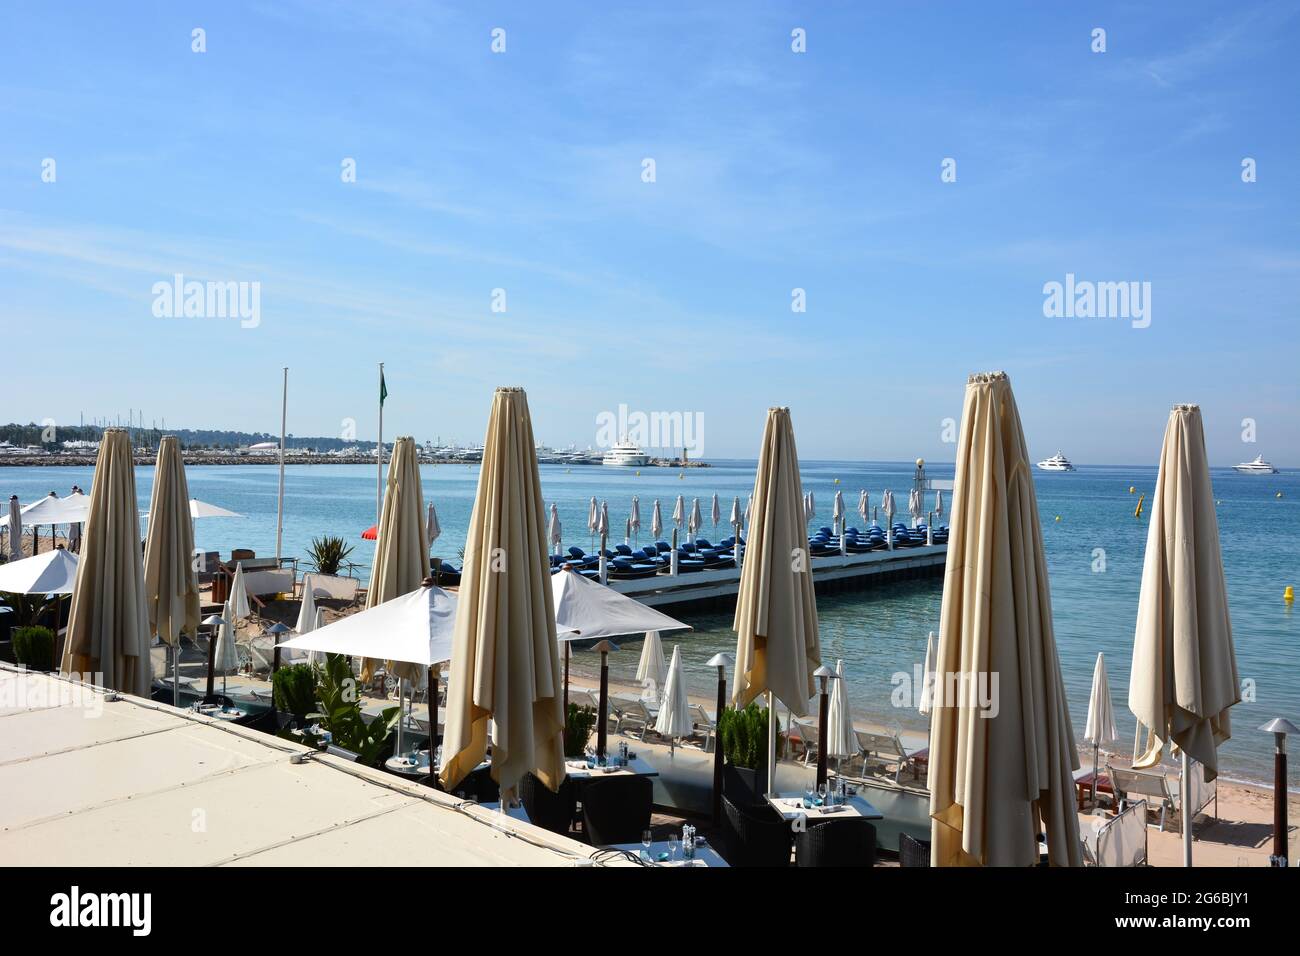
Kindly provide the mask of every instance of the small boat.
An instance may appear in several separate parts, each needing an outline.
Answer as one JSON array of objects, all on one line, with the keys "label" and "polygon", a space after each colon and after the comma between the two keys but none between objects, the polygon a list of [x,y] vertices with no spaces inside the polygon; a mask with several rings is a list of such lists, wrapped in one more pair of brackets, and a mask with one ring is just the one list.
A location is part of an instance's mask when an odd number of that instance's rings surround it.
[{"label": "small boat", "polygon": [[1075,469],[1072,463],[1059,451],[1055,455],[1042,461],[1038,462],[1036,467],[1043,471],[1065,472],[1074,471]]},{"label": "small boat", "polygon": [[1277,469],[1269,463],[1263,460],[1262,455],[1258,455],[1253,461],[1240,463],[1232,467],[1235,471],[1245,474],[1277,474]]}]

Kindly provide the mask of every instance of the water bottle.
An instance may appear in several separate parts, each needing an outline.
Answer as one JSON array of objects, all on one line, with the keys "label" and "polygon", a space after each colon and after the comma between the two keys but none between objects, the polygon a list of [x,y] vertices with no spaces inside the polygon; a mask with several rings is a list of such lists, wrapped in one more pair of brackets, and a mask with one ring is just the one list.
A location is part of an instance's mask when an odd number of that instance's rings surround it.
[{"label": "water bottle", "polygon": [[695,842],[695,829],[691,824],[686,824],[683,828],[682,838],[683,856],[683,860],[694,860]]}]

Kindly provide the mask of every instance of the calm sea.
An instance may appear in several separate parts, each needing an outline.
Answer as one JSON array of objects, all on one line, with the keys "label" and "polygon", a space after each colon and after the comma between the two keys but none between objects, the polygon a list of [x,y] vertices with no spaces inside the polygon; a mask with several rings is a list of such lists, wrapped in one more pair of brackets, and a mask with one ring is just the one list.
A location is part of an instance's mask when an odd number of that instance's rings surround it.
[{"label": "calm sea", "polygon": [[[1035,473],[1049,567],[1056,635],[1076,733],[1081,736],[1096,653],[1105,653],[1123,748],[1131,747],[1135,723],[1126,706],[1131,649],[1147,523],[1133,517],[1139,494],[1153,490],[1154,467],[1082,467],[1073,474]],[[1282,602],[1284,585],[1300,586],[1300,473],[1250,477],[1217,468],[1213,474],[1240,675],[1253,683],[1254,699],[1233,709],[1233,737],[1221,750],[1225,774],[1250,781],[1271,780],[1271,738],[1255,728],[1279,713],[1300,722],[1300,625],[1295,608]],[[937,579],[819,598],[823,655],[844,661],[852,707],[860,718],[900,729],[924,731],[926,724],[915,712],[891,706],[892,676],[911,672],[923,660],[927,633],[938,626],[942,585]],[[668,526],[675,496],[700,497],[708,538],[711,495],[720,495],[724,527],[733,495],[745,502],[753,482],[753,462],[720,462],[713,468],[687,470],[541,466],[545,501],[558,503],[566,543],[589,548],[585,517],[590,496],[609,501],[612,540],[620,540],[632,495],[639,495],[645,543],[654,499],[659,497]],[[374,547],[359,536],[375,519],[375,472],[367,466],[323,465],[287,467],[284,554],[301,556],[313,535],[340,534],[356,545],[352,560],[368,568]],[[274,555],[277,469],[269,466],[189,467],[191,495],[246,515],[243,519],[207,519],[196,524],[197,545],[213,551],[247,546],[261,555]],[[817,525],[829,524],[834,491],[842,488],[853,525],[859,488],[866,488],[874,505],[889,487],[904,511],[913,468],[910,463],[803,462],[803,486],[816,494]],[[458,564],[477,481],[478,465],[423,466],[425,496],[436,503],[443,532],[433,552]],[[680,643],[693,691],[712,695],[717,676],[703,664],[718,650],[735,647],[729,614],[680,615],[697,630],[664,640],[667,652]],[[92,470],[87,467],[0,468],[0,494],[18,494],[23,503],[53,490],[64,496],[74,483],[88,489]],[[617,677],[632,679],[641,643],[629,640],[611,662]],[[152,469],[141,467],[136,475],[142,511],[148,507]],[[931,478],[952,478],[951,465],[929,466]],[[589,668],[580,653],[574,663]]]}]

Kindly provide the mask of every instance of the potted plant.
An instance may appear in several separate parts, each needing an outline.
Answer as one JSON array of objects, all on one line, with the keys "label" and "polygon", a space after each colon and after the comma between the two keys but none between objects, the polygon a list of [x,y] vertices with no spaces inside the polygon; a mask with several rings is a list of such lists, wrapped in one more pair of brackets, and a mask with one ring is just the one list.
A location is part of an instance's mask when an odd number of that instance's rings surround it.
[{"label": "potted plant", "polygon": [[310,664],[296,664],[288,667],[283,667],[275,672],[272,679],[274,704],[277,710],[290,714],[294,717],[297,726],[304,726],[307,722],[307,716],[316,710],[316,671]]},{"label": "potted plant", "polygon": [[732,801],[747,802],[757,800],[766,789],[767,763],[768,709],[752,702],[743,709],[724,708],[717,719],[717,734],[722,746],[727,775],[734,778],[748,788],[748,793],[735,794]]},{"label": "potted plant", "polygon": [[54,669],[54,651],[55,635],[51,629],[41,626],[25,626],[15,630],[12,635],[12,644],[15,657],[18,663],[24,665],[31,670],[48,672]]},{"label": "potted plant", "polygon": [[581,706],[575,703],[570,703],[568,709],[568,718],[564,733],[564,753],[566,757],[583,757],[588,740],[596,723],[597,716],[594,708]]},{"label": "potted plant", "polygon": [[[384,709],[375,719],[367,721],[362,711],[358,684],[344,655],[329,654],[319,673],[319,682],[316,688],[319,706],[318,718],[321,730],[330,733],[334,745],[357,754],[357,762],[376,768],[392,752],[393,734],[401,710],[396,706]],[[318,747],[322,741],[308,731],[298,738],[288,731],[282,731],[281,735]]]}]

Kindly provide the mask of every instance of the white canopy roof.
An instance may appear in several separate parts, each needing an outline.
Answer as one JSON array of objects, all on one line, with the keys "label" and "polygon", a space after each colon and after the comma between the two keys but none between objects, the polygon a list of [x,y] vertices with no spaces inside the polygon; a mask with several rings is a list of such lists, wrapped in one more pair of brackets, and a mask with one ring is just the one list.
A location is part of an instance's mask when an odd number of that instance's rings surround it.
[{"label": "white canopy roof", "polygon": [[189,504],[192,519],[220,517],[232,517],[241,518],[245,516],[191,497]]},{"label": "white canopy roof", "polygon": [[76,579],[77,557],[64,549],[58,548],[0,566],[0,592],[27,594],[71,594]]},{"label": "white canopy roof", "polygon": [[[84,523],[87,519],[89,511],[89,497],[80,493],[74,493],[64,498],[48,495],[22,508],[22,523],[27,526]],[[8,515],[4,514],[0,519],[0,526],[8,526]]]},{"label": "white canopy roof", "polygon": [[436,586],[426,585],[398,597],[283,642],[282,647],[428,665],[449,661],[452,656],[452,640],[456,614],[456,596]]},{"label": "white canopy roof", "polygon": [[599,639],[655,631],[690,629],[687,625],[574,571],[562,570],[551,577],[557,626],[557,636],[561,641]]}]

